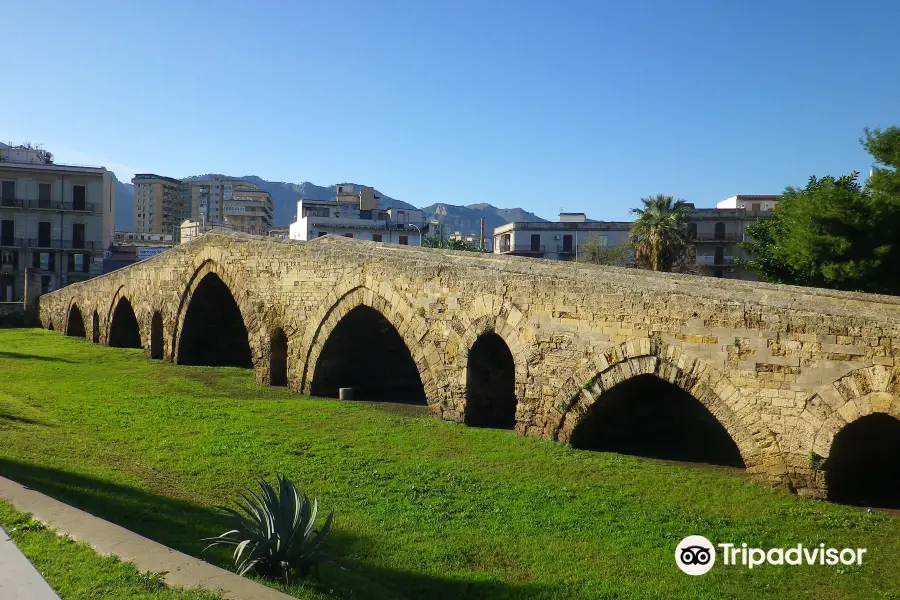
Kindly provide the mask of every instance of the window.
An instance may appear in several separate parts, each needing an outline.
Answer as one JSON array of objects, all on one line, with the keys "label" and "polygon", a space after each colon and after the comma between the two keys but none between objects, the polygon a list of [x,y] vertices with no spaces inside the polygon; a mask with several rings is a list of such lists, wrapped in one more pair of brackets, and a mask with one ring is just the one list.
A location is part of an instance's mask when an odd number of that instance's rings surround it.
[{"label": "window", "polygon": [[85,247],[85,224],[75,223],[77,224],[73,224],[73,228],[72,247],[81,249]]},{"label": "window", "polygon": [[41,294],[46,294],[52,291],[51,280],[51,276],[43,275],[45,276],[41,276]]},{"label": "window", "polygon": [[354,237],[353,233],[346,233],[342,235],[348,238],[352,238]]},{"label": "window", "polygon": [[89,272],[90,257],[88,255],[80,253],[70,253],[68,256],[68,272],[73,273],[78,272],[85,273]]},{"label": "window", "polygon": [[372,240],[376,242],[382,242],[382,234],[378,233],[380,234],[373,234],[372,236]]},{"label": "window", "polygon": [[38,208],[51,208],[51,184],[47,183],[38,183]]},{"label": "window", "polygon": [[408,236],[404,235],[400,235],[399,238],[399,244],[402,245],[408,245]]},{"label": "window", "polygon": [[754,203],[750,206],[752,207],[752,211],[757,212],[761,211],[760,210],[760,203]]},{"label": "window", "polygon": [[45,252],[32,252],[32,268],[39,269],[45,271],[51,271],[55,269],[55,253]]},{"label": "window", "polygon": [[73,210],[86,210],[86,189],[84,185],[73,185]]},{"label": "window", "polygon": [[541,238],[540,234],[532,234],[530,238],[530,243],[531,251],[535,251],[535,252],[540,250],[540,244]]},{"label": "window", "polygon": [[719,265],[724,264],[724,247],[716,247],[714,251],[714,264]]},{"label": "window", "polygon": [[697,238],[697,224],[691,221],[688,225],[688,239],[693,240]]},{"label": "window", "polygon": [[717,278],[723,278],[724,276],[722,269],[715,269],[713,275]]},{"label": "window", "polygon": [[721,222],[716,222],[714,228],[714,239],[719,240],[725,240],[725,223]]},{"label": "window", "polygon": [[0,202],[5,206],[10,206],[14,205],[16,186],[16,181],[3,181],[0,185]]},{"label": "window", "polygon": [[49,247],[51,244],[51,222],[38,222],[38,240],[37,245],[40,247]]},{"label": "window", "polygon": [[0,221],[0,245],[5,246],[14,246],[15,244],[14,240],[15,234],[15,222],[11,220]]},{"label": "window", "polygon": [[0,253],[0,264],[3,268],[10,269],[14,269],[18,268],[18,252],[14,250],[5,250]]},{"label": "window", "polygon": [[567,253],[571,253],[573,249],[573,236],[570,234],[563,235],[563,239],[562,252]]}]

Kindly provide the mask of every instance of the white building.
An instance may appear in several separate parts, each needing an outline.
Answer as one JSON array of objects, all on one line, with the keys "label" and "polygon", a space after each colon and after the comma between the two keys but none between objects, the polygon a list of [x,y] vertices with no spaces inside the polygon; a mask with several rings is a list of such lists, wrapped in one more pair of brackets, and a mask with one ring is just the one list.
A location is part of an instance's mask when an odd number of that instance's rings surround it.
[{"label": "white building", "polygon": [[558,222],[514,222],[503,225],[494,229],[493,253],[526,256],[566,261],[576,259],[580,245],[593,236],[599,238],[601,246],[617,246],[627,243],[631,222],[604,222],[600,221],[588,222],[585,213],[560,213]]},{"label": "white building", "polygon": [[351,184],[338,185],[335,200],[302,200],[298,201],[297,220],[290,225],[289,238],[296,240],[309,240],[329,234],[372,241],[408,245],[421,246],[423,233],[425,229],[424,213],[417,209],[380,209],[373,188],[364,188],[355,193]]},{"label": "white building", "polygon": [[24,296],[25,269],[29,268],[39,270],[42,294],[76,281],[80,281],[102,273],[102,260],[113,236],[115,177],[104,168],[53,164],[51,153],[29,146],[10,147],[0,144],[0,301],[21,301]]}]

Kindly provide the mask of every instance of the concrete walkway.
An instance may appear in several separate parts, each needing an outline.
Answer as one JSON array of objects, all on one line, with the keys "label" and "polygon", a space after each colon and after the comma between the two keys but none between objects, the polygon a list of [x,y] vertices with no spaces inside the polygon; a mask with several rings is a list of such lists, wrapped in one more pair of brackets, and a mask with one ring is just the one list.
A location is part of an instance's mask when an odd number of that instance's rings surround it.
[{"label": "concrete walkway", "polygon": [[56,594],[35,568],[22,553],[4,530],[0,527],[0,598],[7,600],[60,600]]},{"label": "concrete walkway", "polygon": [[[188,588],[201,588],[218,592],[228,600],[296,600],[292,597],[180,552],[171,549],[128,530],[30,489],[4,477],[0,477],[0,497],[8,501],[19,511],[31,513],[34,518],[59,533],[88,544],[101,554],[114,555],[126,562],[133,562],[141,571],[157,573],[164,572],[164,578],[167,584]],[[49,599],[57,596],[22,596],[22,598]],[[0,600],[8,597],[0,586]],[[0,553],[0,563],[5,555]]]}]

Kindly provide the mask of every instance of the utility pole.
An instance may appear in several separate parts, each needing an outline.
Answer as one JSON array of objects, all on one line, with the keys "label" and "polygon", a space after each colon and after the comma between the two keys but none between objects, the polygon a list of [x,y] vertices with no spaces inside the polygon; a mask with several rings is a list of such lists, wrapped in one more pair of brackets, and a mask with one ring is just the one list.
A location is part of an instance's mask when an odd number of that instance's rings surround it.
[{"label": "utility pole", "polygon": [[485,218],[481,216],[480,221],[480,233],[479,248],[483,253],[485,244],[484,234],[485,234],[484,230],[485,226]]}]

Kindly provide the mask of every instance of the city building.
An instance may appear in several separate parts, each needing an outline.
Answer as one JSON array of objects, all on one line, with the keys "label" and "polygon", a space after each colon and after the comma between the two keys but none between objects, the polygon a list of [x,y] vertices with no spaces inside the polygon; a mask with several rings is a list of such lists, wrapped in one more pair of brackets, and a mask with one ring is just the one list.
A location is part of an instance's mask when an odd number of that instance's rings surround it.
[{"label": "city building", "polygon": [[115,202],[115,176],[105,168],[54,164],[51,153],[33,146],[8,146],[0,143],[0,302],[14,302],[23,300],[26,267],[37,270],[40,276],[42,294],[71,283],[87,279],[102,272],[102,261],[113,234]]},{"label": "city building", "polygon": [[748,239],[746,230],[749,225],[759,220],[769,218],[780,201],[780,195],[736,195],[717,203],[716,208],[694,208],[688,228],[688,234],[694,246],[696,263],[704,274],[716,277],[749,280],[758,279],[752,271],[736,264],[737,259],[750,259],[749,254],[739,245]]},{"label": "city building", "polygon": [[567,261],[577,259],[579,246],[592,237],[598,237],[601,246],[617,246],[627,243],[631,222],[621,222],[588,221],[584,213],[560,213],[558,222],[511,222],[494,229],[493,238],[493,253],[526,256]]},{"label": "city building", "polygon": [[447,239],[453,241],[458,241],[463,242],[472,246],[480,248],[483,240],[484,245],[484,250],[488,252],[493,252],[493,237],[487,237],[482,240],[477,234],[467,234],[457,231],[445,237]]},{"label": "city building", "polygon": [[134,186],[135,201],[134,206],[134,229],[135,233],[173,234],[180,223],[188,216],[189,206],[180,193],[182,182],[178,179],[152,174],[136,174],[131,181]]},{"label": "city building", "polygon": [[222,175],[210,175],[197,179],[185,180],[181,182],[180,196],[187,201],[190,208],[190,218],[195,221],[211,224],[228,224],[250,233],[266,235],[273,222],[273,206],[270,194],[247,182],[228,178]]},{"label": "city building", "polygon": [[254,185],[244,182],[233,182],[230,198],[223,198],[222,207],[224,222],[247,232],[267,235],[273,224],[273,203],[270,193],[259,189]]},{"label": "city building", "polygon": [[364,187],[354,193],[352,184],[337,185],[335,200],[313,200],[303,199],[298,202],[297,221],[291,224],[289,230],[290,240],[309,240],[329,234],[359,239],[405,245],[421,246],[423,233],[427,232],[423,211],[416,209],[381,209],[373,189]]},{"label": "city building", "polygon": [[152,257],[176,245],[174,234],[122,232],[114,232],[111,244],[103,262],[103,273],[107,273],[142,260]]}]

